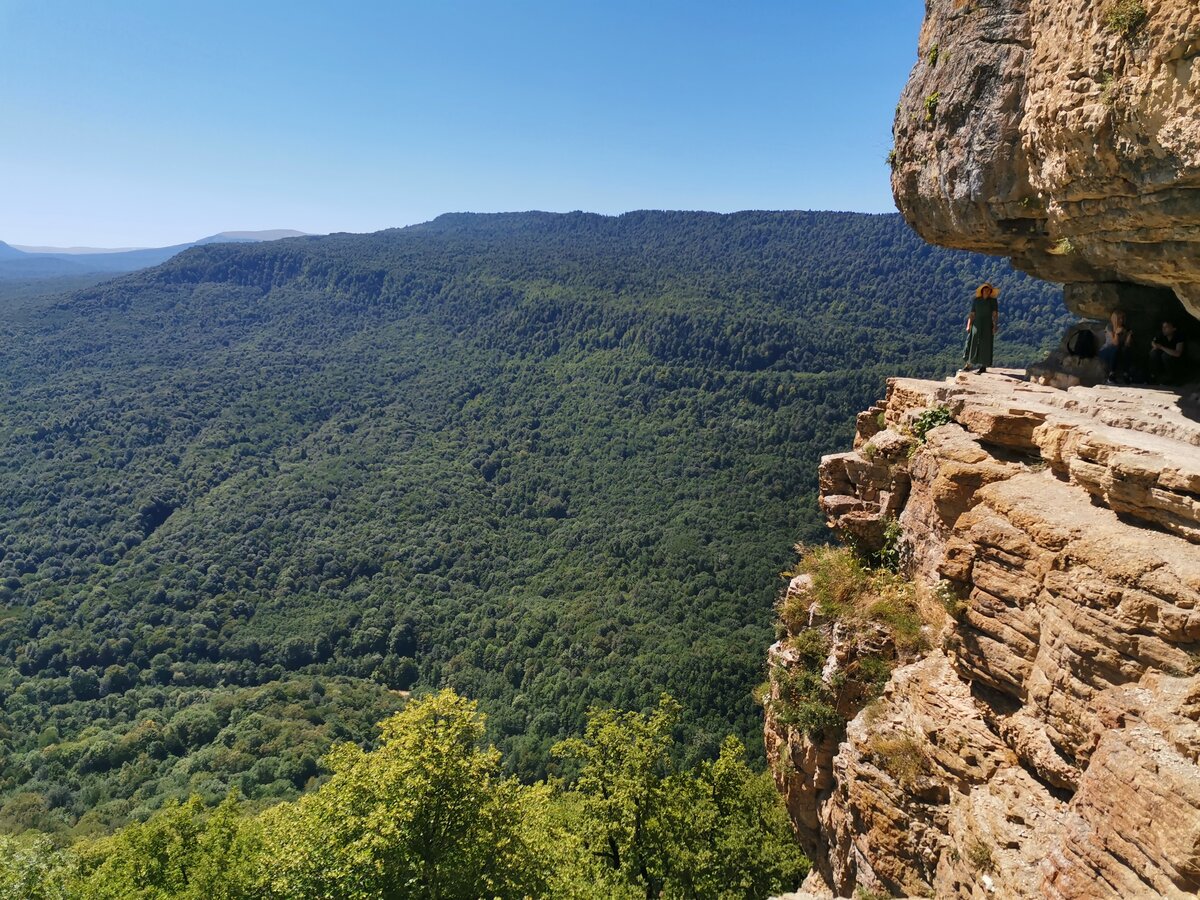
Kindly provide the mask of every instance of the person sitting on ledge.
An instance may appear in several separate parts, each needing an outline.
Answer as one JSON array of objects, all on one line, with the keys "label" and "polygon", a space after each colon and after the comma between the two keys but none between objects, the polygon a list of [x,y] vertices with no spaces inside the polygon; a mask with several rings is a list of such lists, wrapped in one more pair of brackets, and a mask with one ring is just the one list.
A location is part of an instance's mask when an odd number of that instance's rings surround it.
[{"label": "person sitting on ledge", "polygon": [[1160,333],[1152,342],[1149,358],[1149,367],[1151,378],[1156,384],[1175,384],[1180,381],[1185,345],[1174,322],[1167,320],[1162,323]]},{"label": "person sitting on ledge", "polygon": [[1105,344],[1097,354],[1106,368],[1107,380],[1111,383],[1130,380],[1131,351],[1133,340],[1133,333],[1126,325],[1126,317],[1124,311],[1118,309],[1112,312],[1105,330]]}]

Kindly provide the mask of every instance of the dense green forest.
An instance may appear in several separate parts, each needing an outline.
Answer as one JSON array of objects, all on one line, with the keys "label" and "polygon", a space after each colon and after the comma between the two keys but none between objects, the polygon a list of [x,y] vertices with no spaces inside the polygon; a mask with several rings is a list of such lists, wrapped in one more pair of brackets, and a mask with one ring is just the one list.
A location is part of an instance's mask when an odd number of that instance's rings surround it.
[{"label": "dense green forest", "polygon": [[214,805],[234,790],[254,811],[326,782],[322,756],[339,740],[376,747],[376,723],[401,707],[405,693],[447,687],[479,702],[506,771],[528,781],[562,772],[551,746],[581,732],[593,704],[647,710],[666,690],[683,704],[682,761],[714,760],[731,732],[759,753],[761,719],[751,700],[772,634],[772,605],[794,541],[825,539],[814,496],[817,458],[848,445],[855,413],[880,395],[889,374],[947,374],[955,364],[970,290],[985,277],[1002,288],[998,363],[1034,360],[1067,321],[1057,291],[984,258],[925,246],[894,214],[637,212],[615,217],[578,214],[450,215],[404,230],[191,249],[159,267],[67,294],[0,295],[0,765],[0,827],[81,837],[144,819],[173,797]]},{"label": "dense green forest", "polygon": [[568,778],[528,785],[502,774],[499,751],[482,743],[484,727],[474,703],[445,690],[414,701],[381,724],[382,745],[371,753],[345,742],[329,752],[330,780],[293,803],[283,802],[255,816],[232,794],[213,809],[195,795],[186,802],[169,801],[145,823],[132,823],[111,837],[81,841],[62,851],[43,838],[0,836],[0,897],[41,900],[374,900],[379,898],[637,900],[654,897],[696,900],[756,900],[795,886],[808,868],[770,777],[749,767],[739,740],[728,737],[715,760],[687,767],[678,762],[679,705],[666,696],[648,713],[593,712],[583,736],[558,743],[553,751],[572,773]]}]

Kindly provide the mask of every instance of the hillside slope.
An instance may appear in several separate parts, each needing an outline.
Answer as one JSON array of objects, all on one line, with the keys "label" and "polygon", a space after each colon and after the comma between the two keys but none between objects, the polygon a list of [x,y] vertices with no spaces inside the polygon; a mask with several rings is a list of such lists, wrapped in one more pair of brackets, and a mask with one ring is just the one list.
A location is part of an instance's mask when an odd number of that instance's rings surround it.
[{"label": "hillside slope", "polygon": [[[375,692],[359,703],[362,719],[394,702],[386,691],[446,685],[480,700],[511,768],[528,775],[545,770],[547,745],[578,728],[590,703],[643,707],[668,690],[688,707],[694,753],[711,754],[724,732],[759,732],[750,690],[761,678],[776,577],[796,536],[820,540],[825,530],[815,506],[815,460],[848,440],[854,413],[879,392],[886,372],[944,372],[957,351],[966,292],[986,276],[1003,287],[1005,356],[1028,359],[1063,325],[1050,290],[975,256],[925,247],[897,217],[815,213],[642,213],[620,216],[526,214],[446,217],[409,229],[251,245],[195,247],[157,268],[0,317],[8,351],[0,362],[0,655],[6,756],[0,783],[7,822],[69,828],[90,809],[93,826],[119,823],[177,792],[220,798],[232,783],[254,798],[285,796],[305,786],[328,735],[256,742],[235,698],[272,681],[278,691],[252,694],[264,721],[300,716],[319,679],[346,677]],[[331,735],[369,741],[370,727],[343,725]],[[254,765],[277,752],[286,764]]]}]

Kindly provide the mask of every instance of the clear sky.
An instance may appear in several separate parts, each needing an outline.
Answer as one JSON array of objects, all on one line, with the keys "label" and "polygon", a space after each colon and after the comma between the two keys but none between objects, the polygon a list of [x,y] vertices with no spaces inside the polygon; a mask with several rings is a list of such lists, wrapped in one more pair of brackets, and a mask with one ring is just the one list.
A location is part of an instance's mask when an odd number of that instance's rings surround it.
[{"label": "clear sky", "polygon": [[424,221],[446,211],[692,209],[792,209],[893,210],[886,164],[894,106],[914,60],[923,0],[862,0],[854,5],[817,0],[505,0],[340,0],[205,0],[0,0],[0,240],[27,245],[151,246],[182,242],[227,229],[294,228],[309,232],[366,231]]}]

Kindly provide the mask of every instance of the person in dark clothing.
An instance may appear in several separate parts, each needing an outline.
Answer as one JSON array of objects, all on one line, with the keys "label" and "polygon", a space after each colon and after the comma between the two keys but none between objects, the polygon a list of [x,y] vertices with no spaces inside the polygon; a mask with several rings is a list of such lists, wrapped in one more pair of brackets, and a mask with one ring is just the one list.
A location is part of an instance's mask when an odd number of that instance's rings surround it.
[{"label": "person in dark clothing", "polygon": [[966,324],[967,340],[964,348],[965,372],[975,369],[982,374],[992,364],[994,335],[998,329],[998,291],[989,283],[985,283],[977,289]]},{"label": "person in dark clothing", "polygon": [[1161,326],[1161,332],[1152,342],[1149,359],[1149,369],[1152,380],[1159,384],[1175,384],[1179,382],[1182,374],[1184,342],[1173,322],[1165,320]]},{"label": "person in dark clothing", "polygon": [[1097,354],[1105,365],[1108,382],[1130,381],[1131,351],[1133,340],[1133,333],[1126,325],[1125,313],[1121,310],[1113,310],[1105,331],[1105,344]]}]

